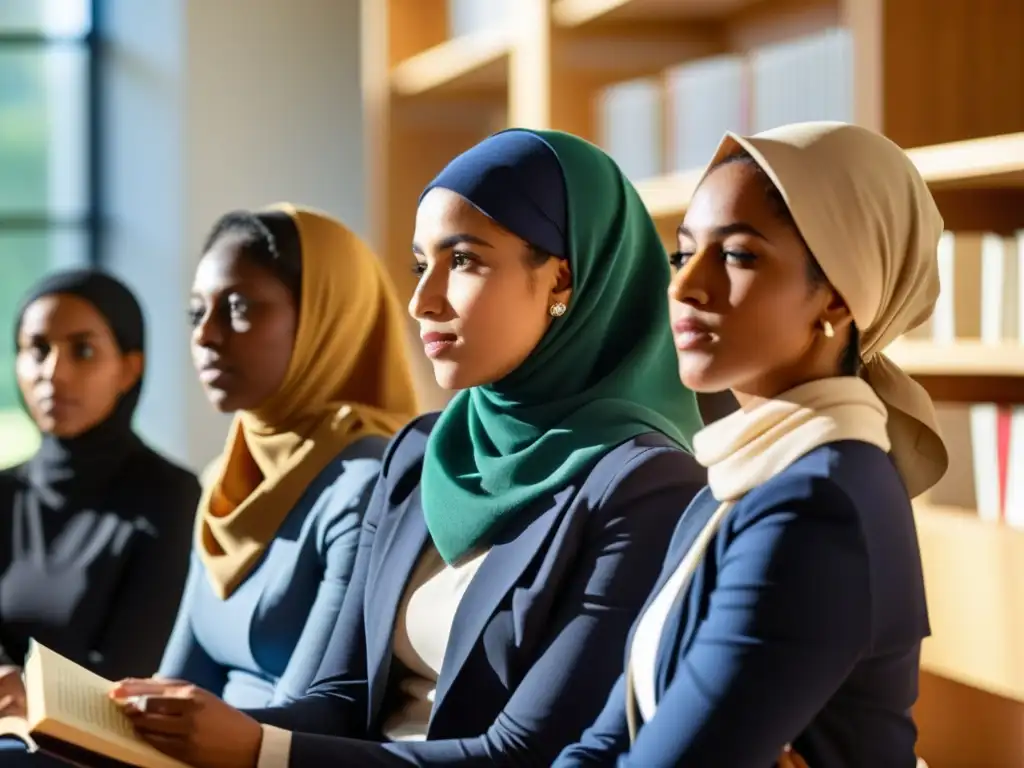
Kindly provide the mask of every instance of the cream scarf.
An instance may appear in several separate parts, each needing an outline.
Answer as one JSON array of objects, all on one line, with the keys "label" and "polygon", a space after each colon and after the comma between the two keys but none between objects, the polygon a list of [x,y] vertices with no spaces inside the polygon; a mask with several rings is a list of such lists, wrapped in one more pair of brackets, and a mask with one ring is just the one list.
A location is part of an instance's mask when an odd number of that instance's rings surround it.
[{"label": "cream scarf", "polygon": [[672,575],[650,603],[638,623],[629,652],[627,668],[627,717],[631,742],[637,733],[637,713],[648,722],[656,713],[655,684],[655,663],[664,623],[675,602],[683,596],[709,544],[733,505],[751,490],[769,481],[805,454],[825,444],[853,439],[890,451],[886,407],[866,382],[856,377],[836,377],[814,381],[785,392],[774,399],[758,401],[704,428],[694,438],[695,458],[707,469],[710,491],[720,503]]}]

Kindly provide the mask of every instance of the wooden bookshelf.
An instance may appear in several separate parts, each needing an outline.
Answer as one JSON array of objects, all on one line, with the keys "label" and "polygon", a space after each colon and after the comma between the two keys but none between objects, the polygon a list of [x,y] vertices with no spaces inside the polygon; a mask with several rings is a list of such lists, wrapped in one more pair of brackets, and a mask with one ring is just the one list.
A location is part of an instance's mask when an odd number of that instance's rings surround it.
[{"label": "wooden bookshelf", "polygon": [[[456,154],[505,126],[565,129],[600,144],[599,104],[610,85],[640,77],[663,84],[667,100],[666,69],[724,53],[748,57],[754,49],[829,28],[844,28],[852,40],[852,112],[857,122],[884,133],[907,149],[934,193],[949,230],[1010,233],[1024,226],[1024,4],[1017,0],[675,0],[516,0],[515,14],[490,28],[449,40],[449,4],[444,0],[362,0],[363,62],[371,238],[407,298],[414,285],[407,263],[416,203],[423,186]],[[1005,528],[985,525],[968,511],[921,507],[917,512],[936,637],[927,643],[920,713],[922,754],[933,768],[969,765],[1002,767],[999,754],[1024,765],[1024,669],[1012,667],[1006,649],[1024,647],[1020,626],[1013,623],[1011,585],[1023,582],[1021,535]],[[996,348],[969,340],[946,346],[902,339],[887,351],[941,402],[1024,402],[1024,350],[1015,344]],[[701,173],[699,167],[680,170],[664,147],[660,172],[635,183],[665,239],[671,242]],[[447,397],[434,386],[429,367],[417,354],[417,379],[426,408],[442,406]],[[955,728],[957,711],[985,712],[985,727]],[[979,640],[967,629],[972,622],[982,629]]]}]

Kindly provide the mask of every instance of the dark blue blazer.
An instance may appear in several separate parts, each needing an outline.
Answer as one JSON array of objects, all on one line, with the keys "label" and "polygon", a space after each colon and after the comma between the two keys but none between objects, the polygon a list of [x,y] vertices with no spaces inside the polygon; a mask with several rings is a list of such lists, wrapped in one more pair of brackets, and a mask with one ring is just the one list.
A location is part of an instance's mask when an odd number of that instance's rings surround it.
[{"label": "dark blue blazer", "polygon": [[[656,714],[629,746],[624,678],[620,677],[601,715],[580,741],[560,755],[556,767],[614,765],[624,768],[768,768],[790,742],[812,768],[914,768],[916,731],[910,710],[917,697],[920,645],[929,630],[916,530],[907,493],[888,454],[863,442],[845,441],[817,448],[739,501],[726,518],[686,592],[668,617],[656,658]],[[705,489],[686,513],[675,532],[655,594],[675,570],[717,503]]]},{"label": "dark blue blazer", "polygon": [[383,458],[382,473],[365,515],[353,578],[316,682],[306,696],[287,705],[249,712],[260,721],[293,731],[290,765],[417,766],[547,765],[595,719],[617,677],[627,633],[655,581],[679,515],[705,483],[705,473],[695,460],[660,434],[643,435],[614,448],[565,487],[533,504],[499,533],[458,608],[438,683],[427,742],[383,743],[380,729],[391,709],[392,637],[397,609],[409,577],[429,539],[418,487],[426,439],[437,418],[421,417],[397,436]]}]

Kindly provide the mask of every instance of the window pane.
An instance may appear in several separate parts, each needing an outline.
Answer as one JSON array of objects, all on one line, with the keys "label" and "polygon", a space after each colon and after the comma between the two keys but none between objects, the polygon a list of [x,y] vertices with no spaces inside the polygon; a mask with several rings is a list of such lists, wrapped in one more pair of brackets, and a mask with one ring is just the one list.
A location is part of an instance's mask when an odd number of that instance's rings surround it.
[{"label": "window pane", "polygon": [[88,124],[87,55],[85,47],[29,48],[0,49],[0,217],[6,214],[49,214],[55,216],[79,216],[87,213]]},{"label": "window pane", "polygon": [[59,37],[84,35],[89,32],[91,25],[91,0],[1,0],[0,5],[0,32],[21,32],[40,33]]},{"label": "window pane", "polygon": [[0,470],[20,463],[28,458],[37,450],[39,443],[39,434],[33,423],[26,413],[20,408],[0,409]]},{"label": "window pane", "polygon": [[0,232],[0,411],[19,408],[14,373],[15,348],[12,330],[18,305],[26,291],[45,274],[53,270],[87,264],[88,236],[80,230],[26,233]]}]

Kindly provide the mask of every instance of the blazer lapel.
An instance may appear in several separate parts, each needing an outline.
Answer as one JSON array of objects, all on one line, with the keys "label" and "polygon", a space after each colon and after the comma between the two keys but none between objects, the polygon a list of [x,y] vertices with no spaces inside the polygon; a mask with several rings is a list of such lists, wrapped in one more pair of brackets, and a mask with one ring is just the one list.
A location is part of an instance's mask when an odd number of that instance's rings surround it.
[{"label": "blazer lapel", "polygon": [[417,491],[410,494],[400,506],[394,527],[386,542],[376,568],[371,570],[364,608],[367,660],[367,678],[369,689],[368,713],[371,723],[380,710],[386,691],[392,655],[393,635],[398,609],[410,576],[419,560],[428,538],[428,533],[420,504],[420,497]]},{"label": "blazer lapel", "polygon": [[[626,696],[627,718],[638,724],[641,719],[632,688],[632,678],[630,668],[630,658],[634,636],[638,625],[651,603],[664,588],[720,504],[705,488],[693,500],[678,523],[667,551],[661,573],[629,631],[625,648],[624,668],[626,677]],[[662,639],[656,652],[655,674],[656,678],[656,694],[660,696],[666,676],[665,654],[661,651],[666,647],[663,641],[666,633],[663,629]],[[668,616],[670,623],[674,617],[677,626],[680,616],[682,596]],[[630,732],[631,741],[636,736],[632,726]]]},{"label": "blazer lapel", "polygon": [[530,517],[528,512],[519,520],[510,525],[493,545],[467,589],[457,609],[436,690],[431,720],[441,708],[447,693],[501,601],[514,588],[526,569],[536,557],[543,556],[546,541],[562,517],[577,489],[571,486],[555,494],[551,506],[536,516]]}]

